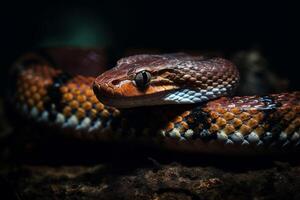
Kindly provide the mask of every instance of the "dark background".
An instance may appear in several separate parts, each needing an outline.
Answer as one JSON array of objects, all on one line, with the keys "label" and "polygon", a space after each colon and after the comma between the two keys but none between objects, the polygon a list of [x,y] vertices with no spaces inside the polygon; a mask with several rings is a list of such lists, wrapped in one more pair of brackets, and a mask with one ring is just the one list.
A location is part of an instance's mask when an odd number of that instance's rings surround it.
[{"label": "dark background", "polygon": [[213,1],[205,2],[199,1],[195,2],[183,1],[179,2],[171,1],[133,1],[129,2],[113,0],[105,2],[58,2],[52,1],[46,2],[42,1],[36,2],[25,1],[21,2],[1,2],[1,29],[0,33],[1,54],[0,58],[1,74],[1,85],[5,85],[7,70],[14,59],[24,52],[40,46],[62,46],[67,45],[80,46],[109,47],[116,58],[123,55],[126,50],[131,48],[154,49],[159,49],[165,52],[172,52],[185,50],[218,51],[227,54],[255,47],[260,48],[271,64],[270,66],[278,73],[292,80],[292,89],[299,89],[298,73],[299,47],[299,16],[296,3],[292,4],[286,1],[284,3],[244,1],[240,2],[219,2]]},{"label": "dark background", "polygon": [[[88,2],[28,1],[13,1],[3,0],[0,5],[0,100],[6,89],[10,87],[8,72],[13,61],[23,53],[39,47],[58,46],[102,47],[109,48],[109,56],[112,60],[111,65],[119,58],[125,55],[131,49],[148,49],[161,52],[194,51],[198,52],[207,51],[219,52],[228,57],[237,52],[254,48],[259,48],[268,61],[270,69],[281,77],[290,81],[289,90],[300,90],[299,67],[299,8],[298,3],[266,1],[203,1],[134,1],[129,2],[118,0]],[[0,175],[0,186],[5,192],[0,192],[0,196],[10,195],[20,199],[16,190],[28,196],[40,194],[44,196],[52,194],[57,197],[57,193],[52,192],[56,188],[63,188],[58,190],[64,198],[67,194],[65,188],[69,186],[71,193],[77,196],[83,194],[80,186],[78,191],[74,185],[87,186],[97,192],[100,186],[112,183],[113,187],[109,186],[109,195],[120,194],[125,197],[124,191],[133,187],[130,183],[136,184],[132,176],[143,177],[141,184],[134,187],[144,190],[145,185],[155,185],[144,180],[144,174],[154,174],[152,165],[158,165],[154,159],[149,169],[151,173],[146,170],[138,175],[130,173],[129,179],[118,172],[140,166],[140,159],[149,165],[148,155],[140,158],[144,152],[127,150],[128,146],[116,148],[111,152],[104,146],[96,144],[97,149],[87,148],[89,144],[69,145],[69,140],[63,141],[55,137],[50,140],[46,137],[41,143],[40,137],[32,139],[18,122],[16,138],[7,124],[2,122],[3,110],[0,102],[0,114],[1,160],[3,155],[2,150],[14,159],[28,162],[64,164],[69,160],[77,165],[83,161],[94,162],[107,160],[113,162],[94,172],[84,168],[77,178],[68,178],[71,171],[76,172],[77,168],[54,169],[38,168],[24,169],[23,164],[18,171],[14,165],[6,176]],[[212,163],[213,167],[196,168],[196,172],[191,168],[184,167],[184,172],[182,177],[191,178],[191,183],[187,182],[189,188],[193,185],[198,187],[200,181],[205,180],[216,173],[216,177],[225,174],[225,188],[217,186],[216,191],[209,189],[207,194],[213,198],[215,194],[225,195],[234,198],[235,196],[248,198],[271,194],[278,198],[296,195],[299,190],[297,168],[290,168],[290,165],[279,163],[267,171],[259,170],[251,175],[247,169],[253,165],[262,166],[269,160],[264,158],[253,161],[246,156],[244,160],[237,159],[237,164],[233,164],[232,159],[220,159],[209,156],[205,157],[181,157],[177,154],[168,154],[163,157],[159,151],[155,157],[164,162],[179,160],[198,163]],[[155,176],[153,180],[159,179],[164,188],[165,179],[181,183],[181,176],[176,177],[166,164],[164,173],[167,177]],[[37,147],[30,152],[24,151],[23,143],[27,143],[38,142]],[[221,171],[213,164],[220,163],[225,170]],[[234,172],[240,172],[245,168],[247,173],[236,176]],[[228,175],[226,167],[234,169],[232,175]],[[298,161],[292,153],[289,160]],[[58,172],[63,178],[59,178],[52,171]],[[236,188],[232,195],[226,194]],[[44,127],[37,133],[44,133]],[[117,176],[112,176],[113,172],[117,172]],[[128,192],[135,194],[131,188]],[[216,193],[220,187],[222,192]],[[132,154],[133,158],[127,160]],[[49,194],[47,188],[51,188]],[[170,169],[175,170],[173,165]],[[172,175],[171,180],[168,174]],[[16,119],[14,114],[12,119]]]}]

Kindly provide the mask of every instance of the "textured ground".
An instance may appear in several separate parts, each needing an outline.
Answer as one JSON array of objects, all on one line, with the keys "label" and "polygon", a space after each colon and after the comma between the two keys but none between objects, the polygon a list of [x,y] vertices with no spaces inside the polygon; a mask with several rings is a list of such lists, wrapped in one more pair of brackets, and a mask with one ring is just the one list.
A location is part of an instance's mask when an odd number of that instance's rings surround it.
[{"label": "textured ground", "polygon": [[213,166],[192,166],[176,163],[158,165],[149,161],[149,166],[127,166],[127,164],[115,163],[101,163],[90,165],[66,165],[54,166],[42,164],[37,165],[23,164],[11,164],[2,166],[0,170],[2,194],[15,199],[128,199],[239,199],[299,199],[300,179],[300,167],[291,165],[285,162],[276,162],[272,165],[256,169],[237,169],[231,170]]}]

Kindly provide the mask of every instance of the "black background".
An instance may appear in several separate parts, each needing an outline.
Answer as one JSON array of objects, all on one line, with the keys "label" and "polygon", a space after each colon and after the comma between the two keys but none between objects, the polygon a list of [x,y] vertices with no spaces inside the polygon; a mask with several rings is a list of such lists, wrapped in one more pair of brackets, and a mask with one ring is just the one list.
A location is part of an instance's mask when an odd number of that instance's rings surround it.
[{"label": "black background", "polygon": [[[109,46],[119,53],[129,48],[146,48],[161,49],[167,52],[173,52],[183,50],[220,51],[226,54],[254,47],[259,47],[270,62],[272,68],[290,79],[295,83],[292,89],[298,89],[299,41],[299,13],[297,3],[283,2],[285,3],[244,1],[238,2],[196,1],[198,2],[182,1],[178,2],[172,1],[133,1],[129,2],[113,0],[105,2],[65,2],[45,1],[32,2],[28,1],[16,2],[1,2],[1,29],[0,33],[1,43],[1,53],[0,60],[2,85],[5,85],[6,73],[12,61],[23,52],[38,46],[50,36],[64,32],[64,26],[62,22],[66,16],[85,16],[96,24],[100,21],[105,28],[104,33],[110,38]],[[103,44],[92,44],[97,47]]]}]

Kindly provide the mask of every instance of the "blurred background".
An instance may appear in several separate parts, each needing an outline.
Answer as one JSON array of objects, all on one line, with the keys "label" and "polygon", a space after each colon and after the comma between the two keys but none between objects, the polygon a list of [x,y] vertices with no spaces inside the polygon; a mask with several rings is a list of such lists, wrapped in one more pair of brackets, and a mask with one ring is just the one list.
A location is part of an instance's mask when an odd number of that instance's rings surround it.
[{"label": "blurred background", "polygon": [[[143,52],[170,52],[185,51],[194,53],[201,52],[216,52],[226,57],[230,57],[241,52],[254,50],[259,52],[267,62],[268,69],[280,76],[275,81],[283,79],[288,81],[283,83],[283,89],[288,84],[288,90],[299,89],[298,67],[299,30],[299,16],[297,6],[285,1],[285,3],[266,3],[250,1],[236,2],[227,2],[199,1],[195,3],[187,1],[176,2],[172,1],[123,1],[112,0],[104,2],[100,1],[90,2],[69,2],[41,1],[33,2],[27,1],[17,2],[9,1],[2,3],[0,10],[1,30],[1,44],[0,75],[1,87],[6,87],[7,72],[12,62],[22,53],[40,47],[58,47],[62,46],[91,47],[104,48],[109,60],[106,64],[110,67],[114,65],[116,60],[123,56]],[[2,88],[0,94],[4,94]]]}]

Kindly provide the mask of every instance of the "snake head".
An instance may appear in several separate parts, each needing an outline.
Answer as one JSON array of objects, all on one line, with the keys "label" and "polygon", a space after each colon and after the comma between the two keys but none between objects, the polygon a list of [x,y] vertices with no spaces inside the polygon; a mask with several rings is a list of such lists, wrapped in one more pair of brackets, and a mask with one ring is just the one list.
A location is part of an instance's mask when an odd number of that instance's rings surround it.
[{"label": "snake head", "polygon": [[[201,94],[201,90],[206,91],[206,89],[213,89],[211,85],[219,86],[213,83],[213,79],[219,79],[223,77],[232,76],[235,82],[237,82],[238,73],[233,64],[223,59],[219,60],[207,60],[202,57],[196,57],[180,53],[178,54],[152,55],[140,55],[132,56],[119,60],[115,67],[105,72],[96,78],[93,84],[93,90],[99,100],[108,105],[120,108],[124,108],[168,104],[183,104],[200,102],[210,99]],[[228,91],[227,90],[219,93],[225,95]],[[200,94],[198,96],[194,94]],[[189,94],[192,96],[187,96]]]}]

